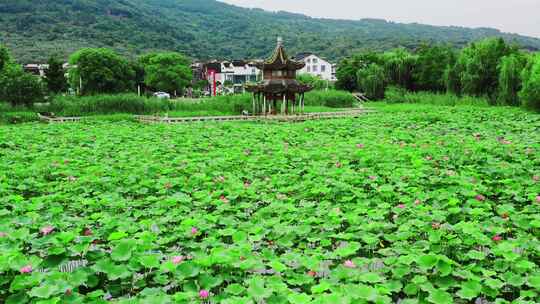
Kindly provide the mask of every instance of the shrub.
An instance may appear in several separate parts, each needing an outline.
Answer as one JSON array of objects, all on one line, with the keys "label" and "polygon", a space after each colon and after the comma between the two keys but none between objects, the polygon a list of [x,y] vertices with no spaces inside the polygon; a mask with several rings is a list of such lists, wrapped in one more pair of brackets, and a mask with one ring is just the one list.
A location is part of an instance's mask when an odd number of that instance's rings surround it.
[{"label": "shrub", "polygon": [[0,111],[0,124],[15,124],[40,121],[36,113],[32,111],[21,111],[19,112],[7,112],[1,113]]},{"label": "shrub", "polygon": [[313,91],[306,93],[305,98],[305,106],[322,106],[334,108],[345,108],[352,107],[356,101],[354,97],[349,92],[336,90],[331,90],[327,91]]},{"label": "shrub", "polygon": [[450,106],[464,105],[479,106],[488,106],[489,104],[486,98],[466,96],[460,97],[449,93],[443,94],[444,93],[421,92],[410,92],[401,88],[391,87],[386,92],[384,101],[388,103],[399,103],[422,104],[426,104]]},{"label": "shrub", "polygon": [[131,113],[129,114],[150,114],[160,112],[165,112],[174,109],[174,102],[169,100],[153,98],[140,97],[135,94],[120,94],[116,95],[97,95],[84,97],[68,96],[57,96],[52,102],[49,110],[59,115],[68,116],[80,116],[100,114]]},{"label": "shrub", "polygon": [[44,92],[42,84],[37,77],[23,71],[21,66],[17,65],[10,65],[5,68],[4,69],[2,74],[0,74],[0,99],[6,101],[15,106],[20,105],[31,106],[35,103],[44,101]]},{"label": "shrub", "polygon": [[297,79],[300,83],[310,85],[313,89],[318,90],[323,90],[329,87],[329,85],[328,81],[326,81],[317,76],[314,76],[310,74],[305,73],[303,74],[298,75]]}]

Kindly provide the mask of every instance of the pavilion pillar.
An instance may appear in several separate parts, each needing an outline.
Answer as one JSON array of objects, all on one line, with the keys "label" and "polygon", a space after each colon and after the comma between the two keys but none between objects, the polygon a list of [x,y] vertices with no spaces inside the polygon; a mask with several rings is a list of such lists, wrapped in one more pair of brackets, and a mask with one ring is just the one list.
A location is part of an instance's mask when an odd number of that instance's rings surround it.
[{"label": "pavilion pillar", "polygon": [[286,112],[286,106],[287,108],[286,101],[286,95],[284,92],[283,97],[282,105],[281,112],[283,114],[287,113]]},{"label": "pavilion pillar", "polygon": [[304,94],[306,93],[302,93],[301,96],[301,100],[300,102],[301,106],[300,104],[301,109],[301,113],[304,114],[305,105],[305,101],[304,99],[305,95]]},{"label": "pavilion pillar", "polygon": [[256,113],[256,93],[253,93],[252,102],[253,106],[252,104],[253,107],[252,108],[252,115],[255,115]]},{"label": "pavilion pillar", "polygon": [[266,116],[266,102],[267,104],[266,99],[266,94],[264,94],[263,97],[263,111],[262,111],[265,116]]}]

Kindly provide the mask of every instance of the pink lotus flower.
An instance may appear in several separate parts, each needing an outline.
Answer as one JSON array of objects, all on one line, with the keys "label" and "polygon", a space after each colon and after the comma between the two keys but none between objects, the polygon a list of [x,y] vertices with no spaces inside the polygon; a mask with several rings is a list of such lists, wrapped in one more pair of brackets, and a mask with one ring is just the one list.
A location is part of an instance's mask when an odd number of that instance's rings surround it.
[{"label": "pink lotus flower", "polygon": [[417,199],[415,201],[415,205],[420,205],[422,203],[421,200]]},{"label": "pink lotus flower", "polygon": [[20,269],[21,274],[22,273],[31,273],[32,271],[33,270],[31,265],[28,265],[23,267]]},{"label": "pink lotus flower", "polygon": [[427,156],[425,158],[427,161],[431,161],[433,158],[431,156]]},{"label": "pink lotus flower", "polygon": [[41,229],[40,231],[43,235],[47,235],[51,233],[54,229],[55,228],[51,226],[47,226],[42,228]]},{"label": "pink lotus flower", "polygon": [[356,147],[359,149],[363,149],[365,146],[366,145],[359,143],[361,144],[357,144]]},{"label": "pink lotus flower", "polygon": [[540,195],[536,196],[536,202],[539,203],[540,203]]},{"label": "pink lotus flower", "polygon": [[178,265],[176,264],[180,264],[185,258],[182,256],[174,256],[172,259],[172,263]]},{"label": "pink lotus flower", "polygon": [[399,204],[397,207],[400,209],[405,209],[406,208],[405,204]]},{"label": "pink lotus flower", "polygon": [[337,163],[335,164],[336,168],[341,168],[342,166],[341,162],[337,161],[339,162],[335,162]]},{"label": "pink lotus flower", "polygon": [[486,200],[485,196],[484,196],[480,194],[478,195],[476,195],[475,198],[476,200],[481,202]]},{"label": "pink lotus flower", "polygon": [[498,242],[502,240],[502,237],[498,235],[495,235],[492,239],[493,241]]},{"label": "pink lotus flower", "polygon": [[191,230],[191,234],[194,235],[198,233],[198,229],[196,227],[192,227]]},{"label": "pink lotus flower", "polygon": [[534,177],[533,175],[533,180],[536,181],[540,181],[540,176],[536,175]]},{"label": "pink lotus flower", "polygon": [[223,203],[229,203],[229,199],[227,199],[223,194],[222,196],[221,194],[220,199]]},{"label": "pink lotus flower", "polygon": [[93,234],[92,230],[89,228],[85,228],[83,232],[83,235],[86,236],[92,236]]},{"label": "pink lotus flower", "polygon": [[369,179],[371,180],[375,180],[378,178],[375,176],[369,176]]},{"label": "pink lotus flower", "polygon": [[7,237],[7,234],[4,232],[0,232],[0,238]]},{"label": "pink lotus flower", "polygon": [[245,181],[244,183],[244,187],[247,188],[248,188],[252,185],[251,184],[249,181]]},{"label": "pink lotus flower", "polygon": [[309,270],[311,271],[308,271],[307,275],[311,277],[316,277],[317,273],[315,271]]},{"label": "pink lotus flower", "polygon": [[353,269],[357,267],[355,263],[353,261],[349,260],[345,261],[343,265],[344,265],[344,267]]},{"label": "pink lotus flower", "polygon": [[440,229],[441,225],[440,223],[435,222],[433,223],[432,224],[432,228],[436,230]]},{"label": "pink lotus flower", "polygon": [[203,299],[207,299],[210,295],[209,291],[202,289],[204,290],[200,290],[199,295],[200,298]]}]

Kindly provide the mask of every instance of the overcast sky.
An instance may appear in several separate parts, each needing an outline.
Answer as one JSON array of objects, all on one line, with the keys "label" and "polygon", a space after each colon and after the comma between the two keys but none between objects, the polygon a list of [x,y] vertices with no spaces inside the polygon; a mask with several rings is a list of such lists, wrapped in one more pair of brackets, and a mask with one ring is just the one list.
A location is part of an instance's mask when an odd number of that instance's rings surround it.
[{"label": "overcast sky", "polygon": [[399,22],[413,22],[437,25],[453,25],[471,27],[491,27],[499,29],[505,32],[517,33],[525,35],[540,37],[540,0],[221,0],[228,3],[248,7],[256,7],[274,11],[279,10],[301,13],[315,17],[347,19],[376,18]]}]

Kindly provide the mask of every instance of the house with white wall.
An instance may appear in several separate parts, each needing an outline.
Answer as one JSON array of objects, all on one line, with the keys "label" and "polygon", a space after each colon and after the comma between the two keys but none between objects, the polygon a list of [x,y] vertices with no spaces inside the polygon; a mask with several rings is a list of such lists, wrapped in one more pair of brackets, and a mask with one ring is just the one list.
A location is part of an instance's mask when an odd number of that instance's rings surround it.
[{"label": "house with white wall", "polygon": [[336,81],[335,70],[336,69],[335,65],[320,57],[312,53],[301,53],[296,55],[294,59],[305,63],[305,67],[298,71],[298,74],[308,74],[319,77],[324,80],[331,81]]},{"label": "house with white wall", "polygon": [[214,61],[204,64],[204,76],[208,81],[211,95],[217,95],[225,91],[224,85],[227,83],[231,84],[235,93],[243,93],[245,83],[250,82],[256,82],[261,71],[248,61],[242,60],[234,60],[232,61]]}]

